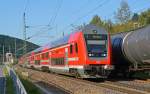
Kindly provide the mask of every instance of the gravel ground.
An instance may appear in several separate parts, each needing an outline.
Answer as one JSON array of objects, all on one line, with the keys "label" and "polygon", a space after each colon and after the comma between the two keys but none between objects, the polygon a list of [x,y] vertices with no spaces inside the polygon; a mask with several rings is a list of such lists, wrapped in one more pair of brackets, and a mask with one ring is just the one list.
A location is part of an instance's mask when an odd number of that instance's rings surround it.
[{"label": "gravel ground", "polygon": [[46,83],[40,82],[34,82],[35,85],[43,91],[43,94],[70,94],[58,88],[51,85],[47,85]]},{"label": "gravel ground", "polygon": [[23,71],[27,71],[29,74],[30,79],[33,79],[37,81],[37,82],[41,82],[42,81],[48,84],[56,86],[56,87],[61,89],[69,93],[76,94],[149,94],[146,92],[140,92],[137,90],[130,88],[126,88],[115,85],[111,85],[107,84],[104,82],[99,83],[87,81],[81,79],[77,79],[69,77],[59,75],[48,73],[37,71],[29,69],[18,68],[18,70]]}]

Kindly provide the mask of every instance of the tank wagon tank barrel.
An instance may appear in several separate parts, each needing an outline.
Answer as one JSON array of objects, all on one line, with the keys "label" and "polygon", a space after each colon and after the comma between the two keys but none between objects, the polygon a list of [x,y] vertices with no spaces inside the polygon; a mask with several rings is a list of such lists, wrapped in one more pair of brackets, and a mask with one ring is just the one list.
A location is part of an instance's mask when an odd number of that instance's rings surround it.
[{"label": "tank wagon tank barrel", "polygon": [[131,71],[141,71],[150,70],[150,25],[130,32],[124,32],[112,35],[111,37],[112,45],[113,63],[116,67],[115,69],[120,72],[124,72],[125,73]]}]

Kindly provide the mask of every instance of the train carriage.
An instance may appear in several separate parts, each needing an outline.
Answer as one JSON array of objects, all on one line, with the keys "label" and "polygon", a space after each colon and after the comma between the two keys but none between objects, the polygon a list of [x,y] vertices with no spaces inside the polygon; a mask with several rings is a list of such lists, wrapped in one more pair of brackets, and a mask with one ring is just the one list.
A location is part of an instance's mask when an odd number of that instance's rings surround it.
[{"label": "train carriage", "polygon": [[[52,72],[56,72],[56,73],[73,75],[77,77],[86,78],[92,78],[99,77],[103,78],[108,76],[111,70],[113,70],[113,67],[111,63],[111,48],[110,37],[108,33],[105,29],[96,27],[97,26],[91,25],[87,25],[82,29],[78,31],[74,32],[55,41],[48,43],[48,44],[33,51],[30,53],[35,53],[30,55],[26,57],[30,57],[29,56],[33,57],[34,64],[28,63],[30,65],[35,68],[39,68],[42,70],[46,69],[51,71]],[[32,60],[28,61],[31,62],[31,61]]]}]

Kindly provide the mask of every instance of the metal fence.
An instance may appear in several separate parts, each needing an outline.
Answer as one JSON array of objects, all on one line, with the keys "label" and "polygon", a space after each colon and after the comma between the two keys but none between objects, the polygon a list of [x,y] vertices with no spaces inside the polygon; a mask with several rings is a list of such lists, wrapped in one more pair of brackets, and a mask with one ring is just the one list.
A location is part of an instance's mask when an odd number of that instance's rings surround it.
[{"label": "metal fence", "polygon": [[0,94],[5,94],[5,81],[6,83],[5,78],[3,75],[3,71],[1,65],[0,67]]},{"label": "metal fence", "polygon": [[0,77],[0,94],[5,94],[5,77]]},{"label": "metal fence", "polygon": [[14,80],[13,81],[16,91],[16,94],[27,94],[27,93],[22,83],[19,78],[16,74],[14,70],[11,68],[7,67],[7,68],[9,72],[10,77]]}]

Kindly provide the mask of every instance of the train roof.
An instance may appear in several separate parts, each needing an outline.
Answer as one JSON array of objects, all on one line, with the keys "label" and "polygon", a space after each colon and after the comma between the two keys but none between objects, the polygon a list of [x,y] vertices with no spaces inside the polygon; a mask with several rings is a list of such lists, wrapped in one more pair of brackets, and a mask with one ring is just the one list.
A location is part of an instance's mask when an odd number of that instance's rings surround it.
[{"label": "train roof", "polygon": [[107,31],[103,28],[100,28],[94,25],[90,24],[88,25],[87,25],[80,29],[69,34],[54,41],[50,42],[47,44],[46,45],[34,50],[33,52],[37,53],[38,52],[43,51],[41,50],[46,50],[52,48],[57,47],[61,45],[67,44],[71,35],[77,33],[75,32],[81,31],[86,34],[89,33],[90,33],[91,29],[92,31],[95,30],[96,30],[98,34],[101,33],[106,34],[104,33],[108,33],[104,31]]},{"label": "train roof", "polygon": [[[93,34],[93,31],[97,31],[94,33],[99,34],[107,34],[109,32],[105,31],[107,30],[102,27],[98,27],[92,24],[89,24],[85,26],[81,29],[84,34]],[[92,32],[91,33],[91,31],[92,31]]]},{"label": "train roof", "polygon": [[56,47],[62,45],[67,44],[70,36],[72,33],[68,35],[67,35],[56,40],[49,43],[42,47],[47,48],[51,48]]},{"label": "train roof", "polygon": [[32,52],[36,52],[34,53],[38,52],[43,51],[41,50],[53,48],[61,45],[67,44],[70,36],[72,33],[68,35],[67,35],[56,40],[48,43],[44,46],[43,46],[32,51]]}]

